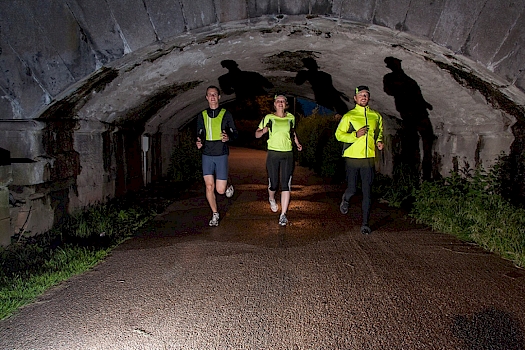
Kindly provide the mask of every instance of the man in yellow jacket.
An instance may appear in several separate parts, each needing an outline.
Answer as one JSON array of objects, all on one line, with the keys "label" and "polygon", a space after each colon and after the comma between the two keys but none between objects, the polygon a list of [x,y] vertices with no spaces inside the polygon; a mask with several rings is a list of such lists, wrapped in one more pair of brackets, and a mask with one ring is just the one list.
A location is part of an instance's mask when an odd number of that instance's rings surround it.
[{"label": "man in yellow jacket", "polygon": [[347,187],[342,197],[340,208],[342,214],[348,214],[349,201],[356,192],[358,179],[361,178],[363,195],[362,208],[363,213],[361,231],[364,234],[368,234],[372,231],[369,226],[369,221],[371,202],[371,188],[375,171],[375,165],[376,147],[380,152],[383,148],[383,131],[382,116],[376,111],[371,109],[368,105],[370,97],[370,92],[368,86],[358,86],[355,91],[354,99],[356,106],[342,117],[335,134],[337,140],[343,142],[343,156],[345,160]]}]

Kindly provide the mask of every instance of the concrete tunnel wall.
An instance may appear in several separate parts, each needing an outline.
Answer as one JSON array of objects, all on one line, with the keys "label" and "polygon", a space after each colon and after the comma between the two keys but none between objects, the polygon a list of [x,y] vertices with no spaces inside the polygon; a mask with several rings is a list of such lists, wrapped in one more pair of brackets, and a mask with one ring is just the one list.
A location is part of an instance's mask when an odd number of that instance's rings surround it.
[{"label": "concrete tunnel wall", "polygon": [[[310,0],[281,1],[161,0],[108,0],[103,2],[63,0],[29,1],[4,1],[0,3],[0,147],[10,152],[11,163],[1,166],[0,199],[12,195],[17,205],[0,204],[0,243],[6,244],[13,233],[29,231],[33,234],[47,230],[67,212],[136,189],[166,173],[178,129],[205,107],[204,89],[227,71],[219,65],[222,59],[234,59],[242,70],[259,72],[273,83],[276,90],[314,99],[311,85],[295,85],[292,78],[303,68],[301,58],[313,57],[322,70],[332,75],[334,87],[350,95],[357,84],[368,84],[372,91],[372,106],[384,115],[386,136],[394,137],[399,128],[399,116],[392,97],[383,92],[382,79],[387,72],[383,59],[388,56],[399,58],[406,73],[417,81],[425,98],[433,107],[429,117],[437,137],[433,150],[440,160],[439,171],[445,176],[457,160],[490,165],[500,152],[510,152],[523,146],[523,111],[525,84],[523,62],[525,1],[381,1],[359,2],[351,0],[318,1]],[[392,153],[386,152],[381,165],[384,172],[391,171]],[[148,142],[146,179],[143,170],[143,134]],[[234,98],[223,94],[223,101]]]}]

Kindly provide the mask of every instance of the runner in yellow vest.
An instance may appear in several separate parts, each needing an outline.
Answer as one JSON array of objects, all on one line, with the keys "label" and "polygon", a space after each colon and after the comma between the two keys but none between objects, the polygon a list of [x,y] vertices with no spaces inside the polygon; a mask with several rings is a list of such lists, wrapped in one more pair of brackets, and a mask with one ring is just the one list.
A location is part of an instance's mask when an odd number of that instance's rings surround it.
[{"label": "runner in yellow vest", "polygon": [[218,87],[214,86],[209,86],[206,91],[206,98],[209,104],[208,108],[198,115],[197,120],[197,148],[202,151],[202,164],[203,176],[206,187],[206,197],[212,212],[212,217],[209,222],[209,226],[218,226],[220,217],[215,192],[219,194],[225,194],[228,198],[233,196],[235,190],[231,184],[228,187],[228,158],[229,152],[228,141],[236,138],[238,134],[231,113],[219,107],[220,92]]}]

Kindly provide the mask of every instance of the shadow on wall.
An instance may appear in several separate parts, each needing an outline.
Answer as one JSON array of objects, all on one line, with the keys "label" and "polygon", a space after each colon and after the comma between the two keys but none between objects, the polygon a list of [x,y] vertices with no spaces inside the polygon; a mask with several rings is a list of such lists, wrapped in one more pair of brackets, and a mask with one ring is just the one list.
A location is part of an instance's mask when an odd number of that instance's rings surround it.
[{"label": "shadow on wall", "polygon": [[452,327],[452,331],[454,335],[462,340],[468,349],[477,350],[483,349],[502,350],[521,350],[525,349],[525,344],[523,332],[518,321],[509,314],[503,311],[492,308],[480,312],[471,316],[455,316]]},{"label": "shadow on wall", "polygon": [[269,95],[266,89],[270,89],[274,87],[272,83],[258,72],[246,71],[242,71],[234,60],[224,60],[220,62],[222,67],[228,69],[228,73],[223,75],[218,78],[220,88],[227,95],[235,94],[236,100],[236,105],[244,107],[238,109],[235,117],[241,119],[259,119],[260,107],[257,101],[257,97]]},{"label": "shadow on wall", "polygon": [[238,132],[238,138],[232,144],[236,144],[255,148],[256,149],[264,149],[265,145],[262,139],[254,139],[254,133],[261,118],[269,112],[271,104],[270,90],[275,86],[271,82],[258,72],[248,71],[244,71],[239,68],[237,63],[233,60],[224,60],[220,62],[222,67],[228,69],[228,73],[221,75],[218,79],[219,86],[223,93],[227,95],[235,94],[235,100],[228,102],[223,105],[233,115]]},{"label": "shadow on wall", "polygon": [[342,100],[349,101],[349,97],[335,88],[332,82],[332,76],[326,72],[320,71],[316,61],[312,57],[302,58],[302,61],[306,70],[299,71],[296,76],[294,81],[297,85],[301,85],[307,81],[311,84],[314,93],[314,97],[318,105],[325,107],[343,116],[348,110],[346,103]]},{"label": "shadow on wall", "polygon": [[[387,68],[393,71],[385,75],[383,79],[383,88],[385,93],[394,97],[396,109],[399,113],[402,120],[401,134],[401,150],[394,160],[394,166],[401,165],[413,169],[415,173],[422,175],[423,180],[428,180],[432,178],[432,175],[438,176],[440,170],[436,169],[433,174],[432,163],[432,152],[433,144],[436,138],[429,116],[428,110],[434,109],[423,97],[419,86],[416,81],[407,75],[403,70],[401,66],[401,60],[390,56],[384,59]],[[421,158],[420,143],[421,138],[423,155]]]}]

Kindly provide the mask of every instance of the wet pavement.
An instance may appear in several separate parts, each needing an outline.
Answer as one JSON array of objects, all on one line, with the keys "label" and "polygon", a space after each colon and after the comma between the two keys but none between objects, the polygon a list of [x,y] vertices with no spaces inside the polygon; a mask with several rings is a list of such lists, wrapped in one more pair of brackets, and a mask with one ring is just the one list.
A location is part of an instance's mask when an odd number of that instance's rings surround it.
[{"label": "wet pavement", "polygon": [[267,196],[265,152],[234,148],[230,157],[230,174],[236,190],[233,198],[219,200],[221,219],[219,227],[209,228],[207,224],[211,214],[204,197],[204,185],[173,204],[139,236],[124,243],[93,270],[61,284],[13,316],[0,322],[0,349],[525,349],[525,271],[502,259],[477,247],[411,222],[402,212],[374,203],[371,216],[372,235],[360,234],[361,211],[359,197],[352,200],[349,214],[343,217],[338,208],[343,187],[325,183],[306,168],[297,167],[294,175],[288,227],[278,227],[278,214],[270,211]]}]

